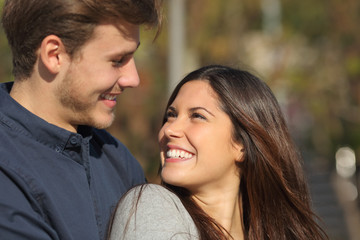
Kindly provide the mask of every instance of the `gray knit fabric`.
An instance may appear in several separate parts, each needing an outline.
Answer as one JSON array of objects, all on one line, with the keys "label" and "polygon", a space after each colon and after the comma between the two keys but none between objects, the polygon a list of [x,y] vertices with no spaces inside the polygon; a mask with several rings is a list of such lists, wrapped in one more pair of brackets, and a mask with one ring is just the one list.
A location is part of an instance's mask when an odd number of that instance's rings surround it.
[{"label": "gray knit fabric", "polygon": [[141,186],[136,187],[129,191],[121,201],[117,209],[110,236],[110,240],[136,240],[134,239],[149,240],[195,240],[199,239],[196,227],[192,219],[177,196],[160,185],[148,184],[144,186],[141,192]]}]

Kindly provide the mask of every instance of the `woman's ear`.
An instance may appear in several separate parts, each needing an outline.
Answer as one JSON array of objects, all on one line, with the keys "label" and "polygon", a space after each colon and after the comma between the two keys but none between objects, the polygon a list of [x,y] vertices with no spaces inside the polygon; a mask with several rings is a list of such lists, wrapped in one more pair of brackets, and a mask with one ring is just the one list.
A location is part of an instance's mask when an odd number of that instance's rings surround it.
[{"label": "woman's ear", "polygon": [[244,160],[243,157],[245,152],[245,148],[244,148],[243,144],[239,143],[234,143],[233,141],[233,145],[235,156],[235,161],[238,162],[242,162]]},{"label": "woman's ear", "polygon": [[239,151],[239,155],[237,159],[236,158],[236,162],[243,162],[244,160],[244,156],[245,150],[243,146],[242,147]]},{"label": "woman's ear", "polygon": [[40,57],[42,62],[49,72],[53,74],[57,74],[60,70],[63,58],[62,55],[66,54],[65,48],[60,38],[54,35],[50,35],[46,37],[45,37],[42,42],[40,48]]}]

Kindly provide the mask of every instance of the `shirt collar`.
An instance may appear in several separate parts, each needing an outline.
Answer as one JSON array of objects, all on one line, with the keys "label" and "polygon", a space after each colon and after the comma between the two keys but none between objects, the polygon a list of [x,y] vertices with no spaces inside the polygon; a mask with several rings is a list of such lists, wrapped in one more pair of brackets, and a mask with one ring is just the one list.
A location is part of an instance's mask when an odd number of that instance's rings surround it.
[{"label": "shirt collar", "polygon": [[49,123],[29,111],[17,102],[9,95],[13,82],[9,82],[0,84],[0,122],[2,122],[14,131],[16,131],[20,134],[24,134],[37,140],[38,141],[57,149],[61,148],[64,149],[69,140],[74,137],[78,139],[86,138],[90,138],[92,134],[92,127],[84,126],[79,127],[79,133],[74,133]]}]

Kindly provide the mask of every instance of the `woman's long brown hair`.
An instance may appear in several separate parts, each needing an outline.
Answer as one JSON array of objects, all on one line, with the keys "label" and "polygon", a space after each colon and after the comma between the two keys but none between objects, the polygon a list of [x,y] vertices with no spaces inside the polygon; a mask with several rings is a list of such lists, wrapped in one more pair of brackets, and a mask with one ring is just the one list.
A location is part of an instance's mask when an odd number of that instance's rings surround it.
[{"label": "woman's long brown hair", "polygon": [[[318,240],[327,239],[326,234],[316,222],[317,218],[311,209],[310,199],[307,185],[303,173],[302,160],[291,138],[278,103],[269,87],[261,80],[248,72],[219,65],[214,65],[201,68],[189,74],[179,83],[170,97],[167,107],[171,105],[183,85],[189,81],[198,80],[206,80],[217,94],[221,108],[231,119],[233,126],[233,136],[234,140],[243,144],[245,150],[244,161],[238,164],[241,178],[240,190],[243,210],[244,238],[250,240],[263,240],[268,239],[275,240],[302,240],[307,239]],[[226,239],[228,234],[215,220],[211,218],[192,200],[191,193],[183,188],[162,183],[179,197],[192,217],[203,240],[220,239]]]}]

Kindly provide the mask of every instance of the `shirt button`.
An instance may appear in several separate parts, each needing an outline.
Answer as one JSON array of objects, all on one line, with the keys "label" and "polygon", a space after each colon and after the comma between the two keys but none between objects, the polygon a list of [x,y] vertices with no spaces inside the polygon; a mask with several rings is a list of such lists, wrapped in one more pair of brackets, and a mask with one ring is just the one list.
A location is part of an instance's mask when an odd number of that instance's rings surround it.
[{"label": "shirt button", "polygon": [[71,137],[70,139],[70,143],[73,145],[76,145],[78,142],[76,137]]},{"label": "shirt button", "polygon": [[55,151],[57,152],[61,152],[61,148],[58,146],[56,146]]}]

